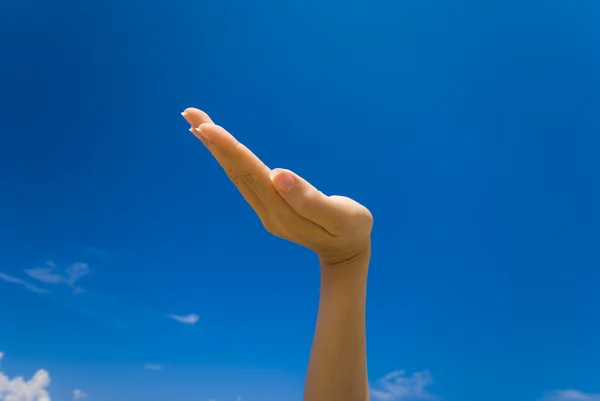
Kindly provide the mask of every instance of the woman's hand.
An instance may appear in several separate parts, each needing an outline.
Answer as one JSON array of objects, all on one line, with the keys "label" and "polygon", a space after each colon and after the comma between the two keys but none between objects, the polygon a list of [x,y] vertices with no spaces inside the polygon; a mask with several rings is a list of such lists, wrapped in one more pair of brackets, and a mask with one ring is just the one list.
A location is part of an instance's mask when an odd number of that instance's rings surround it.
[{"label": "woman's hand", "polygon": [[246,200],[255,211],[267,230],[273,234],[312,249],[318,254],[321,266],[321,286],[318,316],[306,380],[304,401],[365,401],[369,399],[366,362],[365,317],[366,287],[370,253],[370,234],[373,222],[371,214],[366,208],[349,198],[337,196],[326,196],[292,171],[281,169],[270,169],[248,149],[224,129],[214,124],[207,114],[197,109],[188,108],[181,114],[191,125],[190,131],[195,134],[210,151]]},{"label": "woman's hand", "polygon": [[263,162],[222,127],[215,125],[207,114],[195,108],[188,108],[181,114],[191,126],[190,131],[202,141],[225,171],[227,175],[257,214],[266,229],[273,234],[311,249],[318,254],[322,267],[326,268],[349,264],[366,258],[366,263],[360,264],[367,266],[370,253],[370,235],[373,223],[372,215],[367,208],[347,197],[325,195],[295,173],[284,169],[270,169]]}]

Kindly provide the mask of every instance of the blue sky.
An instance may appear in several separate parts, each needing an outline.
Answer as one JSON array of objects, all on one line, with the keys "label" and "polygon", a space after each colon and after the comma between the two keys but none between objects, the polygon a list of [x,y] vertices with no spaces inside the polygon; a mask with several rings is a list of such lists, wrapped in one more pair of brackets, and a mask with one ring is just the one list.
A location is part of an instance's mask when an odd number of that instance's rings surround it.
[{"label": "blue sky", "polygon": [[54,401],[86,398],[92,401],[146,400],[288,401],[300,399],[318,300],[318,267],[312,253],[268,235],[179,114],[188,106],[201,107],[272,166],[294,169],[326,193],[349,195],[370,208],[375,217],[368,305],[368,355],[374,400],[513,401],[600,401],[600,208],[600,115],[600,7],[594,1],[327,1],[321,2],[241,1],[157,1],[49,2],[5,0],[0,6],[0,335],[0,400],[21,376]]}]

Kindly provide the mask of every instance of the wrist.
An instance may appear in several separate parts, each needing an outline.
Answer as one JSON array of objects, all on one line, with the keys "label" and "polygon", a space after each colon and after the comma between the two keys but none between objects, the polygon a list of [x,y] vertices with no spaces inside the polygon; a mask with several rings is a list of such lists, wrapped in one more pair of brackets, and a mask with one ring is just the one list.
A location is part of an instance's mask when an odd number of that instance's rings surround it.
[{"label": "wrist", "polygon": [[324,253],[317,253],[322,271],[328,271],[347,270],[347,268],[355,268],[359,266],[366,268],[368,268],[371,252],[371,246],[370,237],[358,243],[351,245],[353,246]]},{"label": "wrist", "polygon": [[321,268],[321,294],[331,293],[340,294],[351,294],[354,296],[361,296],[366,295],[366,287],[370,258],[370,243],[359,252],[354,253],[351,257],[347,257],[343,259],[339,259],[333,264],[325,258],[319,256]]}]

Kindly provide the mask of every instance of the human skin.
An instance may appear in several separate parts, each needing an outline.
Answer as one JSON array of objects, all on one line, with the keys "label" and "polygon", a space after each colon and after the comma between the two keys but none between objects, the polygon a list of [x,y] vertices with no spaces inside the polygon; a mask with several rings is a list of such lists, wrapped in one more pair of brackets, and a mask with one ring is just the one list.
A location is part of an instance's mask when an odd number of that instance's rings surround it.
[{"label": "human skin", "polygon": [[215,124],[205,112],[194,108],[188,108],[181,114],[190,125],[190,131],[205,145],[258,216],[267,231],[274,235],[296,243],[314,251],[320,263],[320,296],[317,320],[306,378],[304,394],[304,401],[369,401],[367,373],[365,313],[366,289],[371,247],[370,235],[374,219],[368,209],[348,197],[325,195],[295,173],[285,169],[270,169],[261,160],[223,128]]}]

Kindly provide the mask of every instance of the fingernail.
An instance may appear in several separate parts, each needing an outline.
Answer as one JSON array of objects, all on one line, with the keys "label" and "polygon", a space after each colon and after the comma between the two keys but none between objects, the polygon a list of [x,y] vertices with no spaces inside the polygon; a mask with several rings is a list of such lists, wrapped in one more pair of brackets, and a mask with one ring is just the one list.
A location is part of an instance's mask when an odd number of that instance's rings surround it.
[{"label": "fingernail", "polygon": [[289,174],[284,172],[275,173],[274,174],[272,170],[271,175],[272,182],[279,190],[283,192],[288,192],[292,190],[295,185],[295,181],[293,177]]},{"label": "fingernail", "polygon": [[204,141],[210,142],[210,140],[206,135],[201,129],[200,126],[196,128],[194,128],[195,132],[197,132]]}]

